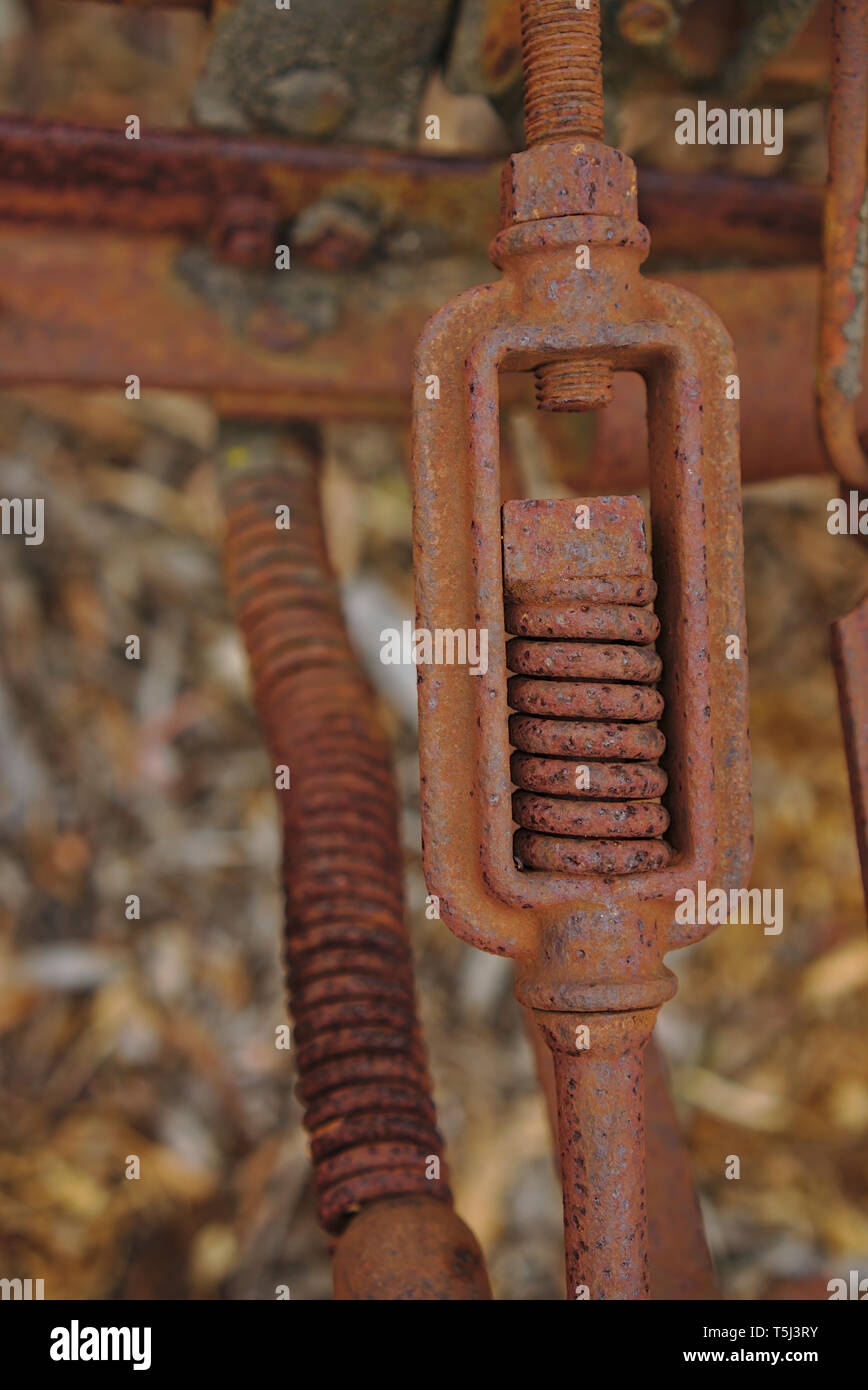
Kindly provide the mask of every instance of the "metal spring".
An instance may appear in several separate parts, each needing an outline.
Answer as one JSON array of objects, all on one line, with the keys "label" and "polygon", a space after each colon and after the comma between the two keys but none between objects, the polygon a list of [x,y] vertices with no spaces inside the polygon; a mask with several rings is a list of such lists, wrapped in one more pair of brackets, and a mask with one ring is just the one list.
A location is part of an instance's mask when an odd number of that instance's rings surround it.
[{"label": "metal spring", "polygon": [[657,761],[665,749],[665,738],[657,724],[663,709],[663,698],[653,686],[661,675],[661,662],[652,645],[659,632],[659,622],[649,604],[657,592],[653,579],[642,578],[605,581],[611,602],[506,603],[506,628],[515,635],[507,644],[508,688],[510,740],[512,744],[513,816],[518,826],[513,849],[524,868],[620,876],[668,864],[672,850],[662,838],[670,820],[661,800],[668,778]]},{"label": "metal spring", "polygon": [[[416,1192],[451,1200],[415,1007],[411,960],[403,917],[397,807],[388,749],[377,720],[373,696],[350,648],[324,543],[315,471],[309,458],[303,468],[241,474],[226,485],[227,525],[224,565],[252,670],[255,701],[274,763],[289,765],[291,787],[279,793],[282,813],[286,912],[285,956],[299,1083],[312,1150],[319,1215],[325,1230],[336,1234],[363,1202]],[[276,508],[290,506],[291,529],[279,532],[275,526]],[[428,1179],[425,1167],[430,1156],[441,1158],[440,1179]]]}]

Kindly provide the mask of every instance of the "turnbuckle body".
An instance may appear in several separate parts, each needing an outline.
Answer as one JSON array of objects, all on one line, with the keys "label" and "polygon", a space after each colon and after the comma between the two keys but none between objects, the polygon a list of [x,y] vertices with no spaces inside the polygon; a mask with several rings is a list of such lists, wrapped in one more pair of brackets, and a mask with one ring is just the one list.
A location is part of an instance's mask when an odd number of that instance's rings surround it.
[{"label": "turnbuckle body", "polygon": [[[641,1057],[659,1007],[677,988],[663,954],[704,937],[710,926],[675,923],[676,892],[702,881],[728,891],[745,885],[751,858],[746,648],[737,417],[736,366],[725,329],[706,306],[688,293],[640,277],[650,241],[637,216],[633,162],[597,139],[571,135],[512,156],[503,175],[500,231],[489,253],[503,278],[457,297],[427,324],[414,361],[414,538],[418,628],[488,631],[488,668],[426,664],[418,669],[423,856],[427,883],[453,933],[485,950],[517,959],[517,996],[534,1014],[555,1058],[563,1165],[568,1297],[647,1298]],[[647,388],[653,564],[649,568],[638,499],[508,504],[501,514],[499,381],[502,371],[536,371],[541,409],[583,409],[604,406],[614,370],[640,373]]]}]

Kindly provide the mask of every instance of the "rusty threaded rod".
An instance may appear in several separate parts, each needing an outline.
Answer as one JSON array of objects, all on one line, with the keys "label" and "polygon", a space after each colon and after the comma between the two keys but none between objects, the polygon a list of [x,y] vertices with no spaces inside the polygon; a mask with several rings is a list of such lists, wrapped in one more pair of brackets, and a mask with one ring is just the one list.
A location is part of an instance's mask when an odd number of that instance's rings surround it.
[{"label": "rusty threaded rod", "polygon": [[600,26],[600,0],[587,0],[587,8],[577,8],[576,0],[522,0],[521,15],[522,27],[526,145],[530,147],[543,142],[576,135],[594,139],[603,139],[603,98]]},{"label": "rusty threaded rod", "polygon": [[[522,0],[521,12],[524,80],[525,134],[527,147],[573,136],[600,141],[603,137],[604,119],[600,24],[600,0],[587,0],[587,8],[578,8],[575,0]],[[581,411],[603,408],[612,398],[612,372],[609,363],[591,360],[547,363],[535,371],[538,408],[550,412]]]},{"label": "rusty threaded rod", "polygon": [[[224,449],[226,514],[225,563],[229,591],[249,655],[256,705],[274,764],[289,766],[290,787],[279,792],[283,817],[287,969],[301,1097],[310,1134],[320,1218],[327,1231],[337,1235],[355,1211],[380,1198],[416,1194],[452,1203],[444,1169],[439,1179],[427,1176],[430,1157],[442,1154],[415,1005],[410,952],[403,915],[397,807],[388,747],[379,726],[373,696],[350,648],[322,531],[315,452],[308,441],[262,434],[259,449],[229,442]],[[276,529],[277,509],[289,506],[290,529]]]}]

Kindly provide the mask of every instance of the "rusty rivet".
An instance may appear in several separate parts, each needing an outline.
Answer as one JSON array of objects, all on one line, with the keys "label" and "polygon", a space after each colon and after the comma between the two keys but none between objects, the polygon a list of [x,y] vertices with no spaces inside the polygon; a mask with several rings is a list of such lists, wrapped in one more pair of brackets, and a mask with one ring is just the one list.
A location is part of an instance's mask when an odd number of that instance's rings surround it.
[{"label": "rusty rivet", "polygon": [[617,16],[618,29],[624,39],[637,46],[653,46],[664,42],[678,30],[680,21],[670,0],[624,0]]}]

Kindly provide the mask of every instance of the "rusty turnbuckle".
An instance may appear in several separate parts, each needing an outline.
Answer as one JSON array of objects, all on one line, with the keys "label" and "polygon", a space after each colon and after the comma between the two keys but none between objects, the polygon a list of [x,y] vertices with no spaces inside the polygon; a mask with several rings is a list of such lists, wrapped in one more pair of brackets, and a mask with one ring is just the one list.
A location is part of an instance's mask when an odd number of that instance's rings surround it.
[{"label": "rusty turnbuckle", "polygon": [[[704,304],[686,292],[641,278],[649,237],[637,219],[633,162],[602,142],[598,0],[522,0],[529,149],[510,158],[502,180],[501,229],[490,250],[501,280],[466,292],[428,323],[416,356],[414,411],[415,561],[419,628],[486,630],[489,656],[485,674],[457,665],[421,665],[419,673],[420,751],[424,861],[428,885],[452,931],[484,950],[516,958],[518,999],[528,1007],[554,1058],[564,1195],[567,1297],[649,1298],[644,1167],[644,1051],[661,1005],[677,987],[663,955],[706,935],[710,926],[675,923],[676,892],[705,882],[728,891],[747,882],[751,852],[742,543],[734,358],[725,330]],[[533,371],[541,409],[594,409],[608,401],[613,371],[641,374],[648,400],[651,547],[639,498],[500,503],[499,373]]]}]

